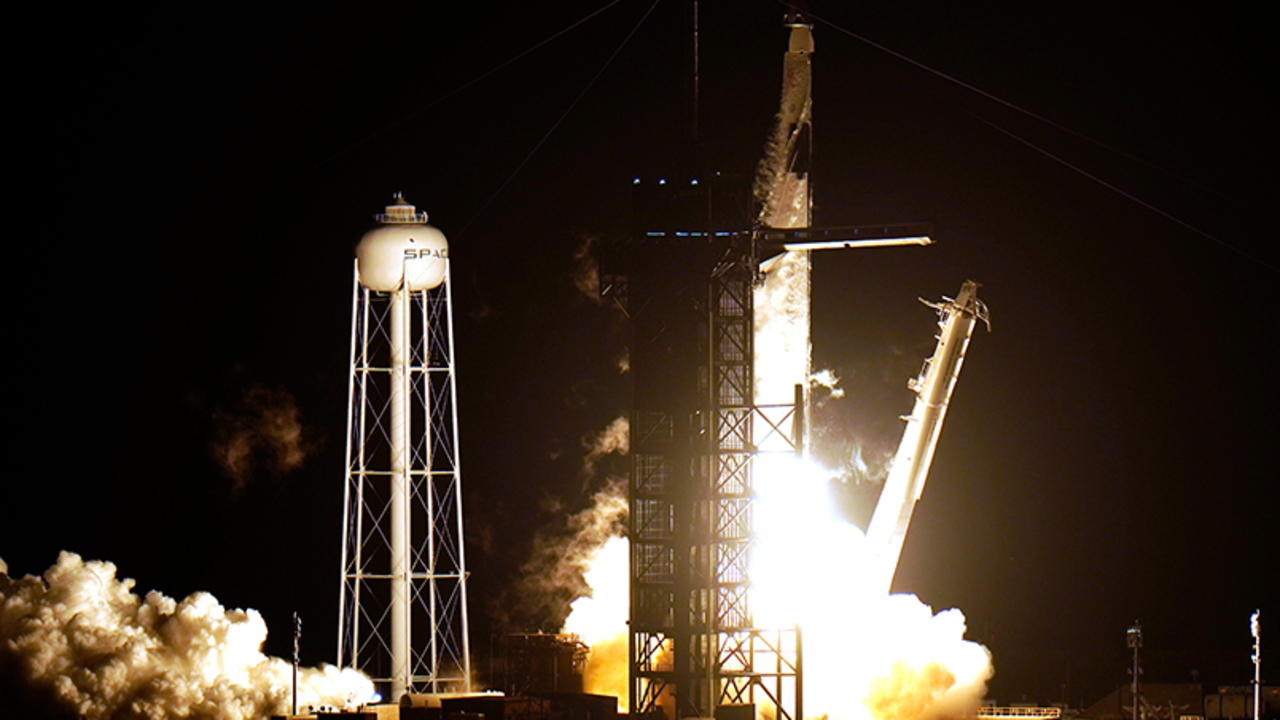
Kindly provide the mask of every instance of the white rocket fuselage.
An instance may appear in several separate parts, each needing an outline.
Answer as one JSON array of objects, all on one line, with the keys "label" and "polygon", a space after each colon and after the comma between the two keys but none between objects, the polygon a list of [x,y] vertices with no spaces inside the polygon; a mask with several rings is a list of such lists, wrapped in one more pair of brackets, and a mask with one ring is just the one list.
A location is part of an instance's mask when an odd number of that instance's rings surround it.
[{"label": "white rocket fuselage", "polygon": [[915,505],[921,497],[952,393],[960,372],[974,325],[980,319],[987,321],[987,309],[977,297],[978,283],[966,281],[956,299],[938,304],[925,303],[938,310],[940,332],[936,349],[920,376],[908,383],[917,396],[912,414],[906,418],[907,425],[866,534],[868,548],[876,556],[875,579],[886,593],[890,590]]}]

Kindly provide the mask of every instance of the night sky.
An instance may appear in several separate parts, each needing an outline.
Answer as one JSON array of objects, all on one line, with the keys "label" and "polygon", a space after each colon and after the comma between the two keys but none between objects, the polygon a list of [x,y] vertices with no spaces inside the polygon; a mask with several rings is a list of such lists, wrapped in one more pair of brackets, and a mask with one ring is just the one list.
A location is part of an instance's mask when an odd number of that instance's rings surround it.
[{"label": "night sky", "polygon": [[[288,655],[290,613],[304,617],[303,662],[335,660],[352,248],[395,190],[426,211],[451,240],[474,652],[485,670],[495,603],[515,584],[536,532],[558,528],[605,480],[582,475],[583,440],[627,410],[626,327],[620,315],[574,288],[579,249],[625,231],[632,181],[711,171],[753,173],[776,113],[787,34],[775,2],[701,3],[701,145],[689,145],[687,5],[669,0],[651,10],[649,0],[625,0],[502,69],[486,74],[606,4],[600,1],[527,5],[493,18],[498,6],[191,7],[140,15],[112,7],[38,22],[38,51],[16,66],[10,172],[21,186],[11,201],[9,359],[8,490],[0,507],[0,554],[14,575],[43,572],[63,549],[117,563],[121,574],[174,597],[207,589],[229,607],[258,607],[274,631],[266,650]],[[1252,676],[1248,614],[1261,607],[1264,629],[1279,627],[1276,445],[1280,332],[1273,303],[1280,280],[1271,215],[1277,204],[1274,74],[1264,72],[1274,37],[1261,5],[1137,3],[977,4],[945,10],[919,3],[815,4],[814,177],[818,226],[933,221],[936,246],[818,254],[814,260],[814,360],[840,375],[848,396],[823,407],[829,453],[892,451],[912,401],[905,384],[933,349],[934,314],[915,300],[956,294],[965,279],[981,281],[994,331],[975,334],[897,575],[896,589],[966,614],[971,636],[994,652],[994,699],[1090,703],[1127,680],[1124,630],[1136,619],[1144,625],[1146,682],[1246,683]],[[305,463],[289,471],[262,455],[238,487],[210,450],[254,400],[292,397],[304,428]],[[875,491],[848,485],[839,491],[853,518],[868,516]],[[855,34],[1001,99],[1005,105],[862,42]]]}]

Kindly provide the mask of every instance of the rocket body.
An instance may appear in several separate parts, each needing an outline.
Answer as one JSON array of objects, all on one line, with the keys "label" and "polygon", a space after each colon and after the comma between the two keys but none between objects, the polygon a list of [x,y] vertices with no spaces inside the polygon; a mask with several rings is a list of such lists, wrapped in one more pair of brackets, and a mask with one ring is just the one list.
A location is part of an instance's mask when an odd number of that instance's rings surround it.
[{"label": "rocket body", "polygon": [[886,593],[890,590],[915,505],[921,497],[952,393],[959,375],[974,326],[979,319],[987,320],[987,309],[977,297],[978,283],[966,281],[955,300],[929,305],[939,311],[939,331],[937,348],[920,375],[908,384],[917,397],[898,450],[866,533],[867,545],[877,558],[875,580]]}]

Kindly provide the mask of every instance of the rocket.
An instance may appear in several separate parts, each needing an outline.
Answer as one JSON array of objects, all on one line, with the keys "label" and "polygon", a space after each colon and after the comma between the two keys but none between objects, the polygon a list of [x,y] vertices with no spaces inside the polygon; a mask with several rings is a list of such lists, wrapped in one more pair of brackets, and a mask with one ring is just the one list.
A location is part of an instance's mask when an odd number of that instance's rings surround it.
[{"label": "rocket", "polygon": [[974,326],[979,319],[990,327],[987,307],[977,297],[978,282],[965,281],[955,300],[945,299],[940,303],[922,302],[938,311],[940,332],[934,354],[926,363],[919,376],[909,381],[908,386],[917,395],[912,414],[906,417],[907,426],[866,533],[868,549],[875,555],[873,580],[887,593],[890,589],[916,502],[920,499],[950,399],[959,375]]}]

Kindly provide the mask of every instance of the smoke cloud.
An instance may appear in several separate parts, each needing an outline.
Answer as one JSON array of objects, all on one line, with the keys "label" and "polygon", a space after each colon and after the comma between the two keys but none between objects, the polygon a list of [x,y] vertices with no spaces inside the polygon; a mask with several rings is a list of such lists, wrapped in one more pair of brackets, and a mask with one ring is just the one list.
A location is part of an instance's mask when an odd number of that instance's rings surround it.
[{"label": "smoke cloud", "polygon": [[574,285],[583,296],[595,304],[604,305],[605,301],[600,295],[600,267],[594,251],[597,240],[593,235],[585,238],[574,252],[575,268],[573,274]]},{"label": "smoke cloud", "polygon": [[621,711],[628,712],[628,644],[627,625],[629,610],[629,542],[624,536],[612,536],[594,552],[584,576],[589,592],[573,601],[570,614],[560,632],[575,634],[591,647],[584,670],[584,690],[589,693],[611,695],[618,698]]},{"label": "smoke cloud", "polygon": [[811,375],[809,379],[811,386],[823,388],[827,391],[827,399],[839,399],[844,397],[844,389],[838,386],[840,379],[835,372],[829,369],[823,369]]},{"label": "smoke cloud", "polygon": [[629,419],[624,415],[616,418],[604,429],[584,440],[584,446],[587,452],[584,458],[582,470],[584,477],[590,478],[594,476],[599,462],[602,458],[612,454],[625,455],[629,453]]},{"label": "smoke cloud", "polygon": [[233,482],[233,491],[242,490],[254,477],[256,469],[261,468],[275,477],[280,477],[301,468],[312,446],[305,436],[294,397],[283,390],[272,390],[259,386],[252,386],[232,411],[219,410],[213,416],[218,429],[212,451],[219,464]]},{"label": "smoke cloud", "polygon": [[881,644],[882,655],[870,654],[858,662],[872,673],[861,701],[865,714],[876,720],[945,720],[974,717],[986,694],[986,683],[993,674],[990,652],[981,645],[964,639],[965,619],[959,610],[951,609],[933,615],[930,608],[911,595],[894,595],[868,617],[882,626],[862,637],[875,637]]},{"label": "smoke cloud", "polygon": [[575,600],[592,593],[585,575],[601,550],[611,538],[623,536],[628,508],[625,479],[613,478],[605,487],[593,495],[591,507],[568,517],[564,526],[555,530],[540,533],[535,539],[530,559],[521,567],[522,580],[494,604],[495,612],[501,613],[503,609],[518,608],[526,617],[501,617],[508,624],[525,630],[532,626],[562,628]]},{"label": "smoke cloud", "polygon": [[[85,560],[67,551],[41,577],[28,576],[15,580],[0,574],[0,665],[15,669],[23,687],[65,711],[90,720],[114,718],[244,720],[286,713],[291,707],[292,665],[284,660],[263,655],[260,649],[267,635],[266,624],[257,610],[227,610],[209,593],[195,593],[178,602],[154,590],[142,598],[133,592],[133,579],[117,579],[114,563]],[[298,707],[317,706],[350,707],[371,701],[374,691],[371,680],[358,671],[326,667],[299,670]]]}]

